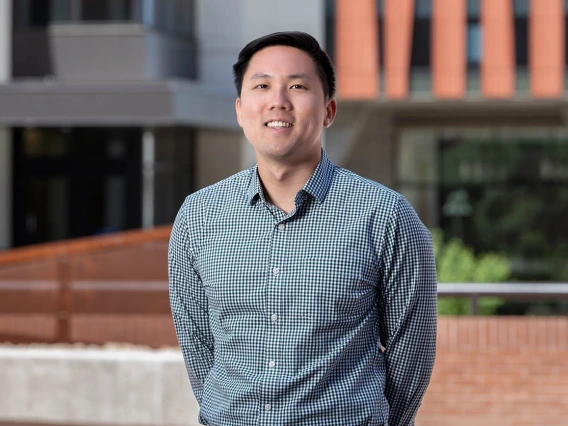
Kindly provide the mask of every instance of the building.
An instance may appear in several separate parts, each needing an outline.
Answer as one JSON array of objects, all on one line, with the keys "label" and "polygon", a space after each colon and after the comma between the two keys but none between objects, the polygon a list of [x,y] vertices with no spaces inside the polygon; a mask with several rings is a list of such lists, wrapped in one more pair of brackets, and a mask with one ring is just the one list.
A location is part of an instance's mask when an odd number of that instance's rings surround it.
[{"label": "building", "polygon": [[565,258],[568,254],[568,160],[567,103],[565,99],[566,61],[566,5],[560,0],[330,0],[272,2],[264,0],[2,0],[1,5],[0,120],[0,249],[171,222],[185,194],[254,164],[254,156],[234,118],[231,66],[245,42],[272,31],[295,29],[310,32],[325,46],[337,65],[339,113],[336,121],[325,133],[324,144],[334,162],[403,192],[429,227],[440,227],[449,235],[461,237],[478,251],[502,250],[514,258],[516,275],[522,278],[568,280]]}]

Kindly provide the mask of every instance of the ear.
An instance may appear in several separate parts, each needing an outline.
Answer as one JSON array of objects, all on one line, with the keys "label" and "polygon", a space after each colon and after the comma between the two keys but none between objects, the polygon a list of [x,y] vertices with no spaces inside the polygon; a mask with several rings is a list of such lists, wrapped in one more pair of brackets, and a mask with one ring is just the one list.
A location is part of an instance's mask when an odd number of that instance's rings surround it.
[{"label": "ear", "polygon": [[236,99],[235,107],[236,109],[236,114],[238,123],[241,128],[243,127],[242,124],[241,104],[241,102],[240,97]]},{"label": "ear", "polygon": [[330,127],[334,120],[337,112],[337,104],[335,99],[333,98],[332,98],[327,100],[326,111],[326,115],[324,120],[323,125],[326,128]]}]

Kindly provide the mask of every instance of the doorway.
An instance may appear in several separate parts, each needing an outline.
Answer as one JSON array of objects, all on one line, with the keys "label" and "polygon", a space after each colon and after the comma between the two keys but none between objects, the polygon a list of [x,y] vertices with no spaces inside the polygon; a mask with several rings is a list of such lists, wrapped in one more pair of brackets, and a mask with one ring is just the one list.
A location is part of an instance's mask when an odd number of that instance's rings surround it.
[{"label": "doorway", "polygon": [[140,128],[15,128],[13,138],[14,143],[13,194],[13,246],[19,246],[114,232],[141,227],[141,146],[142,132]]}]

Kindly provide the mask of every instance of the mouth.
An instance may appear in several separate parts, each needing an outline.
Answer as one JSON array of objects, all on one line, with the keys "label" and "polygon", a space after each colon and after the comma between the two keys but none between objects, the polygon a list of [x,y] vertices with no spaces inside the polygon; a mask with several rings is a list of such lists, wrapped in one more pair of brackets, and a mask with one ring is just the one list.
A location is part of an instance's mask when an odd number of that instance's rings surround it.
[{"label": "mouth", "polygon": [[266,123],[265,122],[265,126],[276,129],[280,129],[289,128],[293,127],[293,124],[283,121],[270,121]]}]

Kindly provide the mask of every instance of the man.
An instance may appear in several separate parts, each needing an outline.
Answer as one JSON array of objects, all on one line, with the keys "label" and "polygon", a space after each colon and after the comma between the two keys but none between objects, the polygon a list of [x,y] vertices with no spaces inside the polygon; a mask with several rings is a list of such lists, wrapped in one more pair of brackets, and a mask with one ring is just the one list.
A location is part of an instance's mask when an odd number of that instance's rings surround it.
[{"label": "man", "polygon": [[336,114],[334,67],[315,39],[303,32],[273,33],[249,43],[240,53],[234,71],[238,97],[236,101],[237,120],[256,152],[257,166],[188,196],[179,211],[172,232],[169,254],[170,297],[175,326],[195,396],[200,405],[200,423],[217,426],[258,425],[368,425],[411,426],[432,372],[435,354],[436,312],[436,274],[430,235],[402,195],[332,164],[321,147],[322,128],[331,126]]}]

